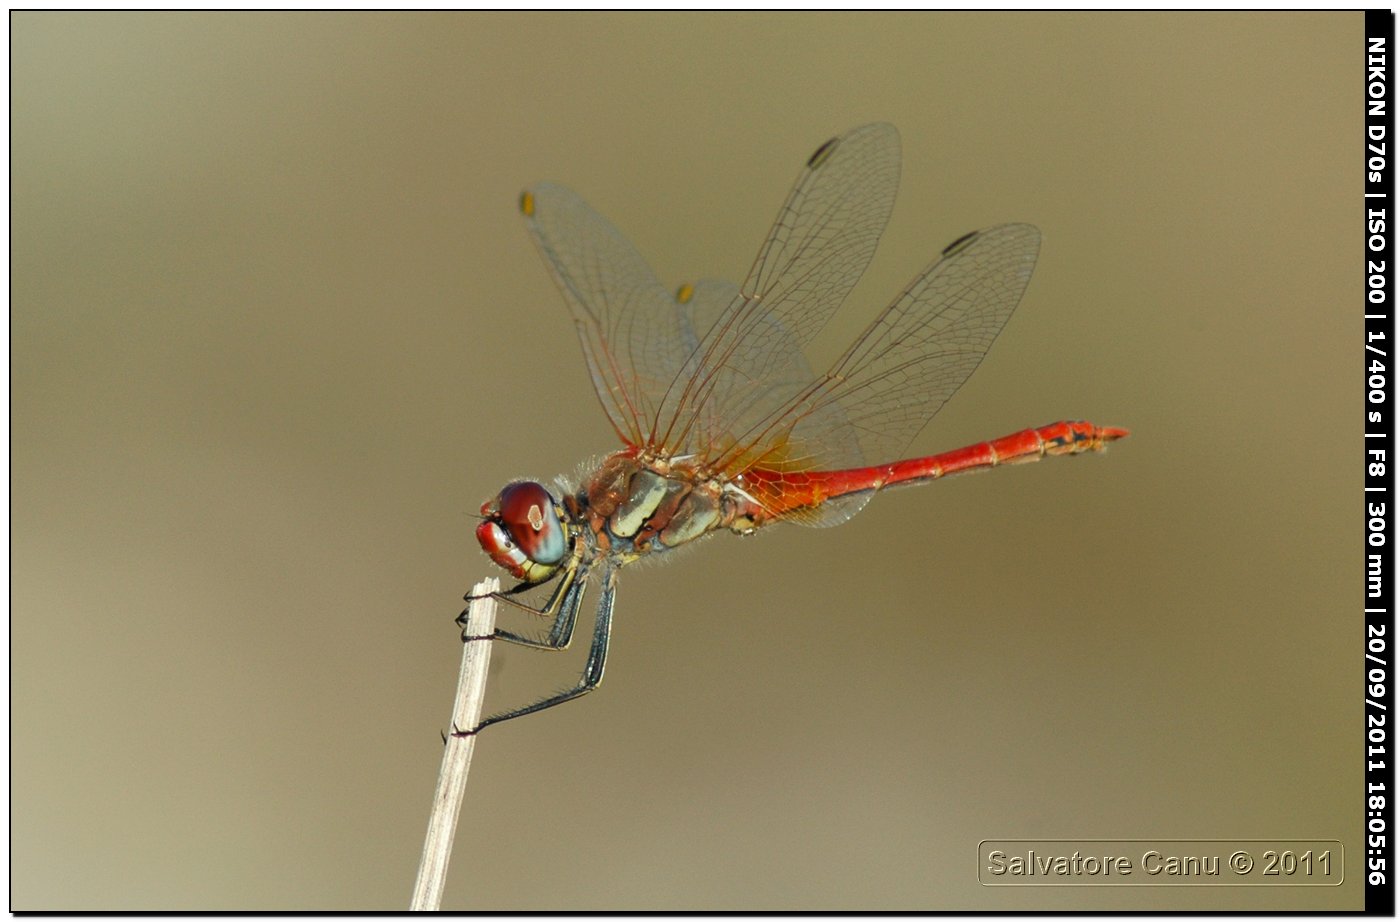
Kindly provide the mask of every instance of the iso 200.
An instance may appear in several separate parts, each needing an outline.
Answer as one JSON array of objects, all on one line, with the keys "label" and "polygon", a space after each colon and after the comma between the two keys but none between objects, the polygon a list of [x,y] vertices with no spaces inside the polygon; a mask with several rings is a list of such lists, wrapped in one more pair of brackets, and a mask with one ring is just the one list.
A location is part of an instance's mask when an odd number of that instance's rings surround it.
[{"label": "iso 200", "polygon": [[1314,855],[1312,849],[1296,855],[1293,851],[1282,851],[1266,850],[1262,855],[1264,860],[1263,875],[1279,875],[1290,876],[1300,873],[1305,876],[1313,876],[1315,864],[1318,872],[1324,876],[1329,876],[1331,872],[1332,855],[1330,849]]}]

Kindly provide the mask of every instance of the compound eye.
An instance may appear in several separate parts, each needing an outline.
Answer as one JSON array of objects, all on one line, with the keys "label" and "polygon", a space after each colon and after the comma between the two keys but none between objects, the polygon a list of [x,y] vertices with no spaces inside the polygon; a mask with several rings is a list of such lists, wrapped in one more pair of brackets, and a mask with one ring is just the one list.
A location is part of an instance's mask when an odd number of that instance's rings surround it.
[{"label": "compound eye", "polygon": [[556,512],[554,500],[550,492],[537,482],[523,481],[506,486],[497,498],[495,518],[501,522],[512,539],[531,561],[542,564],[556,564],[562,560],[567,550],[565,532]]}]

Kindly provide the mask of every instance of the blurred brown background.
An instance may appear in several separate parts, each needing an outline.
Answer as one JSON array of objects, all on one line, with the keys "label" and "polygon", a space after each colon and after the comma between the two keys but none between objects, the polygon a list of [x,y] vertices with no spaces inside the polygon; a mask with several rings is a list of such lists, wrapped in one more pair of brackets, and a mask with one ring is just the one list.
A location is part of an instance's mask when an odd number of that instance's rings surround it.
[{"label": "blurred brown background", "polygon": [[[100,15],[12,16],[13,908],[404,908],[413,880],[458,664],[459,596],[492,568],[474,544],[472,513],[511,476],[550,478],[614,447],[566,315],[515,213],[518,189],[541,178],[570,184],[637,242],[665,282],[743,274],[798,166],[827,136],[877,118],[900,126],[906,155],[901,197],[874,266],[818,347],[829,357],[938,249],[969,229],[1015,219],[1038,223],[1047,238],[1027,298],[979,372],[913,446],[925,454],[1067,417],[1133,429],[1108,455],[1044,463],[887,495],[839,530],[778,529],[754,541],[720,537],[671,564],[623,574],[608,679],[592,698],[487,732],[478,749],[446,903],[459,908],[1338,908],[1360,906],[1360,371],[1361,15]],[[976,881],[976,843],[985,838],[1338,838],[1347,844],[1345,885],[1334,889],[985,889]],[[581,659],[498,649],[495,705],[571,682]]]}]

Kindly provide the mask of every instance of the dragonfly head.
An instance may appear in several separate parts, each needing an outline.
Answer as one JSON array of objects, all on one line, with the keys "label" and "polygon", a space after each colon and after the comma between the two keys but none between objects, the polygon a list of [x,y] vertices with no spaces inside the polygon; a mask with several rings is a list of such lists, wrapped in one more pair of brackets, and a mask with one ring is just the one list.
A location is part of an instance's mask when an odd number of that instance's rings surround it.
[{"label": "dragonfly head", "polygon": [[485,519],[476,529],[477,540],[493,561],[517,578],[530,583],[540,582],[553,575],[569,551],[568,533],[561,519],[558,502],[545,487],[535,481],[521,481],[508,484],[494,499],[483,504],[481,511]]}]

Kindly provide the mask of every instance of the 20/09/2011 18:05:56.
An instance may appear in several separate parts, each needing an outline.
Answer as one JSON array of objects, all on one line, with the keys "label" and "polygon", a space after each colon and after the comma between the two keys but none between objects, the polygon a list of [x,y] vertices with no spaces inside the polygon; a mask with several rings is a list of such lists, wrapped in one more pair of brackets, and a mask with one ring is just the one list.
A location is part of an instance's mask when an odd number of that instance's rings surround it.
[{"label": "20/09/2011 18:05:56", "polygon": [[[538,638],[498,629],[489,637],[462,637],[466,642],[498,639],[551,651],[568,647],[589,578],[601,584],[593,637],[583,673],[575,687],[497,714],[453,735],[473,735],[484,727],[570,701],[596,688],[603,677],[619,568],[726,530],[743,535],[780,520],[819,527],[844,523],[881,490],[1004,465],[1102,449],[1128,430],[1074,421],[1057,422],[937,455],[871,465],[868,459],[896,457],[974,371],[1020,301],[1034,267],[1041,235],[1030,224],[1003,225],[959,237],[909,283],[823,374],[813,374],[803,351],[845,299],[868,265],[891,213],[899,179],[900,138],[892,125],[877,123],[856,128],[821,145],[806,161],[742,285],[710,279],[667,292],[628,240],[573,192],[555,184],[537,184],[520,198],[527,226],[573,316],[594,388],[622,445],[575,485],[560,482],[557,493],[534,481],[513,481],[483,506],[477,537],[488,556],[521,582],[494,597],[551,620],[547,634]],[[552,580],[554,589],[540,609],[512,597]]]}]

